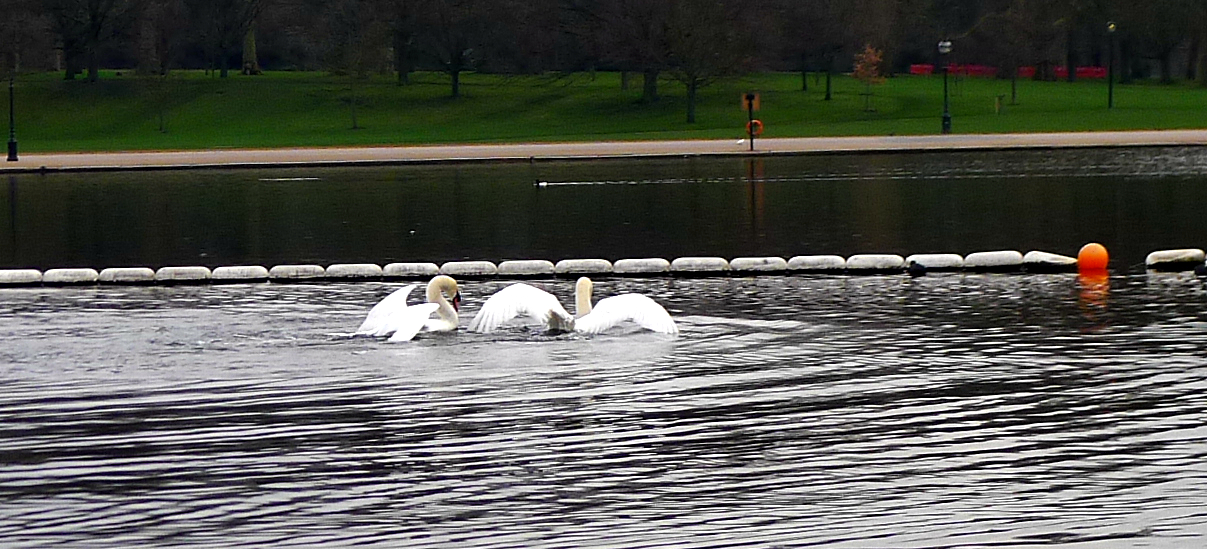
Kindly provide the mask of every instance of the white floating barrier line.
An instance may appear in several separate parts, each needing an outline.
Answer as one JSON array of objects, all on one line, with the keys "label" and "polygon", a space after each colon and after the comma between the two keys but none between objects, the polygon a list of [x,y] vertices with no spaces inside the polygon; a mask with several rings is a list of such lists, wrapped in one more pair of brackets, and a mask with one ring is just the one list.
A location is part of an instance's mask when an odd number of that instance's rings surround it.
[{"label": "white floating barrier line", "polygon": [[984,272],[1013,272],[1021,270],[1023,266],[1023,255],[1016,251],[991,251],[968,254],[964,259],[964,267],[965,271]]},{"label": "white floating barrier line", "polygon": [[728,261],[720,257],[679,257],[670,262],[670,271],[672,275],[683,277],[708,277],[723,276],[729,274],[731,267]]},{"label": "white floating barrier line", "polygon": [[931,254],[915,254],[905,257],[906,266],[913,263],[925,268],[927,272],[959,271],[964,269],[965,265],[965,261],[963,257],[958,254],[929,253]]},{"label": "white floating barrier line", "polygon": [[43,280],[43,273],[35,269],[10,269],[8,270],[0,270],[0,287],[7,287],[28,286],[41,285]]},{"label": "white floating barrier line", "polygon": [[1147,269],[1159,271],[1183,271],[1192,270],[1205,263],[1205,252],[1201,249],[1177,249],[1173,250],[1165,250],[1152,252],[1147,256],[1145,264]]},{"label": "white floating barrier line", "polygon": [[439,273],[456,278],[482,278],[493,277],[498,274],[498,268],[494,263],[487,261],[459,261],[455,262],[446,262],[440,268]]},{"label": "white floating barrier line", "polygon": [[99,278],[99,274],[96,270],[89,268],[68,268],[66,269],[50,269],[43,273],[42,279],[43,285],[56,286],[81,285],[87,285],[96,284]]},{"label": "white floating barrier line", "polygon": [[670,270],[670,262],[665,259],[659,258],[643,258],[639,259],[623,259],[616,261],[613,265],[613,273],[622,276],[659,276],[669,274]]},{"label": "white floating barrier line", "polygon": [[809,256],[795,256],[788,260],[787,265],[788,272],[799,273],[813,273],[840,274],[845,271],[847,260],[841,256],[833,255],[813,255]]},{"label": "white floating barrier line", "polygon": [[267,282],[269,278],[269,272],[264,266],[225,266],[216,268],[212,272],[210,280],[214,284],[227,283]]},{"label": "white floating barrier line", "polygon": [[1041,251],[1031,251],[1023,256],[1023,267],[1025,271],[1036,273],[1071,272],[1076,272],[1078,269],[1078,260],[1072,257]]},{"label": "white floating barrier line", "polygon": [[383,278],[390,280],[405,279],[409,280],[416,279],[427,279],[440,274],[440,267],[434,263],[414,262],[402,262],[400,263],[390,263],[383,268]]},{"label": "white floating barrier line", "polygon": [[786,260],[780,257],[740,257],[730,261],[731,270],[736,274],[779,274],[788,271],[788,264]]},{"label": "white floating barrier line", "polygon": [[316,265],[278,265],[269,269],[269,280],[272,282],[282,283],[295,282],[318,281],[326,278],[326,271],[322,266]]},{"label": "white floating barrier line", "polygon": [[132,285],[153,284],[155,281],[155,273],[152,269],[143,267],[144,268],[107,268],[102,270],[99,274],[98,279],[98,283],[115,285],[119,284],[126,285]]},{"label": "white floating barrier line", "polygon": [[176,267],[164,267],[157,270],[155,274],[155,283],[163,285],[192,284],[205,284],[210,282],[212,273],[209,268],[201,266],[180,266]]},{"label": "white floating barrier line", "polygon": [[330,280],[380,280],[383,275],[383,269],[377,264],[337,264],[329,265],[325,270],[326,278]]},{"label": "white floating barrier line", "polygon": [[552,262],[545,260],[510,260],[502,262],[498,266],[498,275],[505,277],[525,278],[544,277],[552,277],[556,272],[555,266]]},{"label": "white floating barrier line", "polygon": [[[241,283],[269,281],[279,283],[336,280],[423,280],[440,274],[469,279],[500,276],[509,278],[558,277],[570,278],[585,275],[708,277],[794,273],[857,274],[902,273],[910,263],[925,267],[927,271],[1008,272],[1026,271],[1039,273],[1077,271],[1078,259],[1043,251],[1030,251],[1025,256],[1016,251],[975,252],[963,257],[957,254],[916,254],[906,257],[890,254],[859,254],[846,258],[836,255],[795,256],[788,260],[778,257],[741,257],[730,260],[720,257],[696,256],[680,257],[671,262],[661,258],[640,258],[622,259],[613,263],[604,259],[562,259],[555,264],[546,260],[507,260],[498,265],[488,261],[453,261],[440,265],[424,262],[397,262],[382,267],[371,263],[320,265],[276,265],[270,270],[260,266],[222,266],[212,270],[203,266],[177,266],[160,268],[124,267],[107,268],[99,272],[90,268],[51,269],[44,272],[34,269],[0,269],[0,287],[33,286],[172,284]],[[1207,271],[1207,254],[1201,248],[1153,251],[1145,260],[1149,271]]]},{"label": "white floating barrier line", "polygon": [[555,273],[557,276],[574,277],[585,275],[608,275],[613,274],[614,266],[610,261],[599,259],[563,259],[555,264]]}]

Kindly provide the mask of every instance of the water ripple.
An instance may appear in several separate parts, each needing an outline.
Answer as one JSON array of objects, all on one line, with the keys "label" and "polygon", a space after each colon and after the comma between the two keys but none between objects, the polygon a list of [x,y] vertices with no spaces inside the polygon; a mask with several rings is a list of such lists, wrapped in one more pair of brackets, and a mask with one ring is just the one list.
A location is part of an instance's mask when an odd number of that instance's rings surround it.
[{"label": "water ripple", "polygon": [[[658,297],[679,320],[683,335],[675,340],[649,334],[544,337],[534,334],[425,336],[407,346],[342,337],[393,284],[0,291],[7,372],[0,388],[0,534],[9,546],[172,546],[725,547],[805,547],[1200,546],[1207,531],[1207,316],[1202,286],[1136,277],[1113,278],[1106,302],[1087,303],[1074,276],[950,276],[921,279],[814,277],[740,279],[599,281],[600,294],[637,291]],[[488,295],[503,283],[470,284],[474,296]],[[569,282],[537,281],[566,299]]]}]

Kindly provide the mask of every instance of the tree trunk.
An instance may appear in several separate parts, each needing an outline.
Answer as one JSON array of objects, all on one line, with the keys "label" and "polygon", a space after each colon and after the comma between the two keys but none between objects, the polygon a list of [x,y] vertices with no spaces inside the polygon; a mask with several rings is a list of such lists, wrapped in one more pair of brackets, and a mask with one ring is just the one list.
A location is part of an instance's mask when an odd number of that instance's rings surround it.
[{"label": "tree trunk", "polygon": [[409,75],[411,71],[410,60],[410,56],[407,47],[409,40],[409,36],[404,32],[396,30],[393,34],[394,42],[394,62],[397,73],[397,85],[402,86],[409,84]]},{"label": "tree trunk", "polygon": [[1197,62],[1196,79],[1199,85],[1203,87],[1207,87],[1207,52],[1201,47],[1198,55]]},{"label": "tree trunk", "polygon": [[455,99],[460,97],[460,69],[455,69],[450,71],[451,81],[451,97]]},{"label": "tree trunk", "polygon": [[808,64],[807,57],[803,53],[800,60],[801,62],[801,73],[802,81],[801,92],[808,92]]},{"label": "tree trunk", "polygon": [[227,52],[223,51],[224,52],[220,52],[218,61],[219,63],[219,78],[227,78],[229,74],[228,64],[229,62]]},{"label": "tree trunk", "polygon": [[1066,42],[1066,80],[1071,83],[1076,81],[1076,57],[1074,38],[1074,34],[1072,25],[1067,25]]},{"label": "tree trunk", "polygon": [[99,56],[94,48],[90,48],[88,55],[88,67],[87,82],[97,82],[99,79]]},{"label": "tree trunk", "polygon": [[692,124],[696,122],[696,106],[698,87],[698,80],[694,78],[690,78],[687,87],[687,123]]},{"label": "tree trunk", "polygon": [[263,73],[258,62],[258,58],[254,28],[249,28],[244,38],[242,57],[242,74],[247,75],[259,75]]},{"label": "tree trunk", "polygon": [[1016,67],[1013,72],[1011,79],[1011,100],[1010,105],[1017,105],[1017,90],[1018,68]]},{"label": "tree trunk", "polygon": [[630,83],[630,73],[627,71],[621,71],[620,75],[621,79],[621,91],[628,91]]},{"label": "tree trunk", "polygon": [[643,73],[643,95],[642,100],[645,102],[656,102],[658,99],[657,83],[659,71],[655,69],[646,69]]},{"label": "tree trunk", "polygon": [[1161,82],[1165,84],[1173,83],[1172,72],[1172,51],[1163,51],[1159,57],[1161,74]]},{"label": "tree trunk", "polygon": [[824,100],[829,102],[832,98],[832,78],[833,72],[832,67],[828,67],[826,72],[825,85],[825,93]]},{"label": "tree trunk", "polygon": [[1200,53],[1200,35],[1196,33],[1192,38],[1188,50],[1186,70],[1186,78],[1189,82],[1197,80],[1198,68]]}]

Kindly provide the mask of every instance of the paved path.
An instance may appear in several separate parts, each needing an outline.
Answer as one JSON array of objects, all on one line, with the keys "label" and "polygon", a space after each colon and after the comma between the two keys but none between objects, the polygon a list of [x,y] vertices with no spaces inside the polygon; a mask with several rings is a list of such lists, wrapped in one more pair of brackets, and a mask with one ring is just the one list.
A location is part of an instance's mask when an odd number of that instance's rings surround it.
[{"label": "paved path", "polygon": [[[402,164],[412,162],[504,161],[710,155],[750,155],[747,142],[724,140],[594,142],[572,143],[379,147],[238,150],[224,149],[192,151],[43,154],[22,154],[17,162],[0,162],[0,173],[39,171],[167,169],[234,167],[270,167],[360,164]],[[1207,130],[1009,134],[981,134],[906,136],[789,138],[757,139],[755,155],[910,151],[1186,145],[1207,145]]]}]

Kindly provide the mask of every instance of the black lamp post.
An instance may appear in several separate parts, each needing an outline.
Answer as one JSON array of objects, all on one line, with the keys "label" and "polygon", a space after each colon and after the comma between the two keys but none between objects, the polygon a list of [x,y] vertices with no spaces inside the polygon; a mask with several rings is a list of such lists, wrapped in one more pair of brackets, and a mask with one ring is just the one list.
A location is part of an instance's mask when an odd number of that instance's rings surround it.
[{"label": "black lamp post", "polygon": [[7,151],[7,161],[12,162],[18,161],[18,146],[15,134],[15,103],[14,96],[15,70],[10,74],[9,91],[9,137]]},{"label": "black lamp post", "polygon": [[1113,109],[1113,84],[1114,80],[1113,76],[1114,54],[1115,45],[1114,44],[1114,34],[1117,28],[1115,23],[1112,21],[1107,23],[1108,41],[1108,109]]},{"label": "black lamp post", "polygon": [[944,84],[943,91],[944,95],[941,134],[951,134],[951,117],[949,107],[948,78],[948,64],[945,56],[951,52],[952,46],[950,40],[943,40],[938,43],[938,51],[940,54],[940,60],[943,64]]}]

